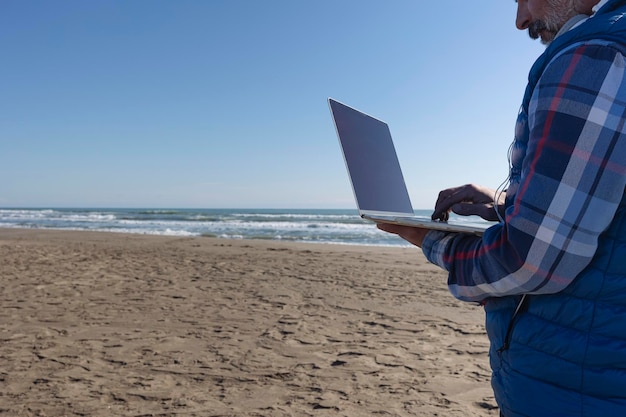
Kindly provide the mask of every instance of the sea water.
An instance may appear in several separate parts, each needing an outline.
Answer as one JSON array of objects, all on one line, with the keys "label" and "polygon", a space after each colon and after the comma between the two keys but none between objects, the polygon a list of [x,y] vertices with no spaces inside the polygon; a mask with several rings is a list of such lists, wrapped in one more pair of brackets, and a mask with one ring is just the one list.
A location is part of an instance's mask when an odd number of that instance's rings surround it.
[{"label": "sea water", "polygon": [[[297,209],[292,210],[278,209],[86,209],[64,208],[7,208],[0,210],[0,227],[11,228],[29,228],[97,231],[176,236],[204,236],[228,239],[260,239],[335,244],[345,244],[383,246],[410,246],[408,243],[396,236],[378,230],[372,222],[361,219],[356,210],[339,210],[321,209],[317,210]],[[416,215],[429,218],[431,210],[417,210]],[[469,223],[475,223],[481,221],[474,218],[460,218]]]}]

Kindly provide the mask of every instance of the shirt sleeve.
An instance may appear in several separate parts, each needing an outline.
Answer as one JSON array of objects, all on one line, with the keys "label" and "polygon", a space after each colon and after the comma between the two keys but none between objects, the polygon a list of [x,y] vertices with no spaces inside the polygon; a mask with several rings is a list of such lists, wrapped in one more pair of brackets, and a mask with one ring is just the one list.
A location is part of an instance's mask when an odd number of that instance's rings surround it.
[{"label": "shirt sleeve", "polygon": [[453,233],[429,232],[423,243],[424,254],[432,262],[449,271],[448,285],[452,295],[464,301],[481,301],[487,298],[521,294],[543,294],[559,292],[570,284],[591,261],[598,247],[599,236],[610,225],[624,193],[626,182],[626,81],[625,77],[626,61],[621,53],[611,45],[590,44],[571,47],[555,58],[546,68],[534,91],[529,108],[529,142],[523,163],[520,184],[512,204],[506,210],[505,221],[488,229],[482,237]]}]

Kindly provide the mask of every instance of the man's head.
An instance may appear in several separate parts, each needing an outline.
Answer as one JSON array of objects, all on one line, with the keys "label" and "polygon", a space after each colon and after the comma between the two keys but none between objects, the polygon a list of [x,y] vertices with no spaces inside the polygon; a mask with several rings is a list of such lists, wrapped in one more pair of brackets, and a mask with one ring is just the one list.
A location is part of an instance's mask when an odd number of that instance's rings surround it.
[{"label": "man's head", "polygon": [[591,15],[593,6],[599,2],[599,0],[517,0],[518,8],[517,12],[516,25],[518,29],[523,30],[528,29],[529,36],[533,39],[541,38],[541,42],[545,44],[551,42],[564,24],[571,18],[579,14],[584,14]]}]

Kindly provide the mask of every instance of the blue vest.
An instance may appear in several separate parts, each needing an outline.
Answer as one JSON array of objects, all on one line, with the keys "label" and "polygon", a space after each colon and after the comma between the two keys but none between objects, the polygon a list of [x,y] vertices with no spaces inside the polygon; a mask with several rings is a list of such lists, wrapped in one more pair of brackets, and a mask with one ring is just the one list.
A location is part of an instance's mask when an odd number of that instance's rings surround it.
[{"label": "blue vest", "polygon": [[[568,417],[572,416],[597,417],[626,416],[626,197],[623,192],[622,201],[608,230],[600,236],[598,249],[590,265],[564,290],[558,294],[529,296],[518,314],[514,314],[520,297],[507,297],[489,300],[485,306],[487,317],[487,331],[491,342],[490,359],[493,372],[492,385],[499,405],[505,417]],[[511,161],[511,183],[507,192],[507,204],[511,204],[520,179],[522,161],[525,155],[529,136],[528,125],[528,105],[536,84],[548,63],[561,51],[572,44],[597,39],[607,40],[619,44],[626,56],[626,0],[616,0],[608,3],[591,19],[555,39],[533,66],[517,123]]]}]

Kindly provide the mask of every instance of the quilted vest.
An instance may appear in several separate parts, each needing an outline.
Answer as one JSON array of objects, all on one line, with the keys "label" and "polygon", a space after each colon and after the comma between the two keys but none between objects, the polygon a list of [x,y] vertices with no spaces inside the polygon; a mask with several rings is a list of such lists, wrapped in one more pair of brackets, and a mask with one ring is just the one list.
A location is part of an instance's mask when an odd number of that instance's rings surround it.
[{"label": "quilted vest", "polygon": [[[626,199],[624,195],[609,229],[600,236],[598,249],[590,265],[563,291],[557,294],[529,296],[516,315],[520,297],[508,297],[489,300],[485,305],[487,329],[491,344],[490,359],[493,372],[492,383],[496,399],[505,417],[544,417],[574,416],[595,417],[626,416]],[[507,192],[507,204],[511,204],[520,179],[522,161],[525,155],[529,135],[528,124],[528,106],[536,84],[548,63],[563,49],[575,43],[599,39],[615,42],[626,51],[626,0],[616,0],[608,3],[591,19],[555,39],[531,68],[528,84],[516,126],[511,158],[511,182]]]}]

